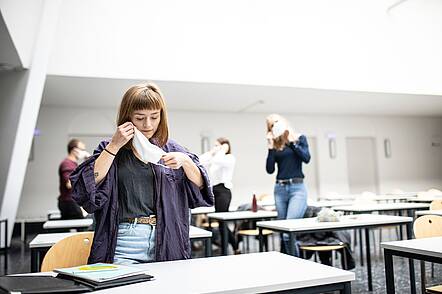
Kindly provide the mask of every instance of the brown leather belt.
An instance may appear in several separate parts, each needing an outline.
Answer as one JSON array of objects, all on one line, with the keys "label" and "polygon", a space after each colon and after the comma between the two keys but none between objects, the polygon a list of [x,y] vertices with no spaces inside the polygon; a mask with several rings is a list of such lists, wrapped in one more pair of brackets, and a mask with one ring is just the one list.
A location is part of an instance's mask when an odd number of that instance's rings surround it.
[{"label": "brown leather belt", "polygon": [[152,216],[144,217],[132,218],[128,218],[124,221],[126,221],[130,223],[147,224],[154,226],[156,225],[156,216],[154,215],[150,215]]}]

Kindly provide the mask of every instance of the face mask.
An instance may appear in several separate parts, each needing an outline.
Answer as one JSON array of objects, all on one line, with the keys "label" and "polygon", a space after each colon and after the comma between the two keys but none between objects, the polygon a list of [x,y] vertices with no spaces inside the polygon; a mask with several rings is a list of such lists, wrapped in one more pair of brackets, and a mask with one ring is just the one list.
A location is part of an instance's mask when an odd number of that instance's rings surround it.
[{"label": "face mask", "polygon": [[275,138],[276,138],[284,134],[284,133],[288,128],[285,122],[284,122],[280,120],[275,122],[272,128],[272,133],[274,137]]},{"label": "face mask", "polygon": [[81,162],[88,158],[90,155],[91,154],[86,151],[87,150],[82,150],[77,148],[76,151],[76,157],[78,162]]},{"label": "face mask", "polygon": [[133,139],[133,146],[144,162],[150,162],[155,164],[159,164],[158,163],[161,158],[161,157],[167,153],[157,146],[149,142],[149,140],[136,128],[134,128],[135,131]]}]

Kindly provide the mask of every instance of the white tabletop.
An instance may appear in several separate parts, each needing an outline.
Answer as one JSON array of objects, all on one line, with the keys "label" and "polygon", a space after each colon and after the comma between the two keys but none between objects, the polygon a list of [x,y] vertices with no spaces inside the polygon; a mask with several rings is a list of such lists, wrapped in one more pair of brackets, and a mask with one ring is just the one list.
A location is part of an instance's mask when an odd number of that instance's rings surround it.
[{"label": "white tabletop", "polygon": [[[29,248],[50,247],[59,241],[69,236],[82,233],[83,232],[71,232],[67,233],[52,233],[38,234],[29,244]],[[199,238],[212,238],[212,232],[193,226],[189,226],[189,235],[190,239]]]},{"label": "white tabletop", "polygon": [[430,203],[434,200],[438,200],[442,199],[442,195],[438,195],[436,196],[426,196],[411,198],[407,200],[410,202],[421,202]]},{"label": "white tabletop", "polygon": [[442,237],[431,237],[433,238],[428,238],[405,240],[399,241],[385,242],[381,243],[381,247],[386,248],[384,249],[389,249],[418,254],[440,258],[442,258]]},{"label": "white tabletop", "polygon": [[43,224],[43,228],[46,229],[50,229],[69,228],[78,228],[82,227],[86,228],[93,224],[93,219],[87,218],[83,219],[63,220],[57,220],[47,221]]},{"label": "white tabletop", "polygon": [[291,232],[311,231],[329,229],[331,230],[336,229],[342,229],[365,226],[372,226],[390,224],[399,224],[412,222],[412,217],[407,217],[384,215],[361,214],[359,215],[348,215],[342,216],[338,222],[318,222],[316,218],[307,218],[297,219],[279,220],[263,221],[257,222],[257,226],[265,228]]},{"label": "white tabletop", "polygon": [[121,287],[111,288],[95,292],[106,293],[227,293],[259,293],[288,290],[335,283],[354,281],[355,277],[354,273],[276,252],[257,253],[185,260],[145,264],[139,266],[156,278],[152,281],[134,284]]},{"label": "white tabletop", "polygon": [[206,214],[210,213],[215,212],[215,210],[214,206],[209,206],[211,207],[198,207],[190,210],[192,215],[202,214]]},{"label": "white tabletop", "polygon": [[340,211],[357,212],[362,212],[377,211],[398,210],[415,209],[419,209],[428,208],[430,204],[416,203],[366,203],[362,204],[357,204],[346,206],[336,206],[332,209]]},{"label": "white tabletop", "polygon": [[270,211],[260,210],[256,212],[248,211],[244,211],[224,212],[212,213],[208,214],[208,217],[213,219],[222,220],[233,220],[252,219],[269,218],[273,217],[277,217],[277,212],[275,211]]},{"label": "white tabletop", "polygon": [[416,215],[418,216],[425,215],[437,215],[442,216],[442,210],[418,210],[420,211],[416,211]]},{"label": "white tabletop", "polygon": [[307,202],[308,206],[323,207],[330,207],[339,206],[350,205],[354,204],[354,200],[319,200],[321,201],[308,200]]},{"label": "white tabletop", "polygon": [[378,201],[399,200],[404,200],[413,199],[418,195],[415,193],[400,193],[396,194],[381,194],[369,196],[367,196],[360,194],[337,195],[333,195],[325,196],[321,197],[321,199],[330,200],[367,200]]}]

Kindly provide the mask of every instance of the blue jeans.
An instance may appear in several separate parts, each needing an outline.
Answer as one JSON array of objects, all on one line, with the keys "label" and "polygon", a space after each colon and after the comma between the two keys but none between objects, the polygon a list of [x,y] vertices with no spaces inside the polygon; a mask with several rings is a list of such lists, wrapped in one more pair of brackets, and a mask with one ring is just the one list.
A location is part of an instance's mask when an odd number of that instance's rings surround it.
[{"label": "blue jeans", "polygon": [[122,264],[126,265],[131,264],[153,262],[155,261],[155,226],[147,224],[127,223],[120,223],[118,229],[116,249],[114,259],[114,264]]},{"label": "blue jeans", "polygon": [[[276,208],[278,215],[278,219],[292,219],[303,218],[305,212],[307,208],[307,191],[305,186],[303,183],[281,184],[276,183],[274,190]],[[287,252],[288,250],[289,246],[289,235],[284,233],[282,238]],[[295,240],[295,252],[290,253],[296,255],[294,256],[299,256],[299,249]]]}]

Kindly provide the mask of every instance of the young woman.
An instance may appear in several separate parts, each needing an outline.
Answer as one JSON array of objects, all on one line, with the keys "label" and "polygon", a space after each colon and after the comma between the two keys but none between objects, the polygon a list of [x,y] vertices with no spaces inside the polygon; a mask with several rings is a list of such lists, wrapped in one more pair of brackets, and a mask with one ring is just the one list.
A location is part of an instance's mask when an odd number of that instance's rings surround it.
[{"label": "young woman", "polygon": [[[310,155],[307,140],[304,135],[295,134],[286,121],[281,115],[273,114],[266,118],[267,128],[267,132],[268,152],[266,166],[267,173],[272,174],[275,170],[275,163],[278,167],[274,192],[275,202],[278,215],[278,219],[291,219],[302,218],[307,208],[307,191],[303,182],[304,176],[302,169],[302,163],[308,163],[310,160]],[[283,244],[285,249],[289,248],[288,245],[288,236],[283,233]],[[296,250],[295,255],[299,255],[297,246],[295,245]]]},{"label": "young woman", "polygon": [[[233,186],[232,181],[233,174],[235,163],[235,158],[231,151],[231,146],[229,140],[226,138],[220,137],[215,142],[214,148],[200,157],[201,163],[208,169],[211,182],[213,186],[213,191],[215,199],[215,212],[225,212],[229,211],[229,207],[231,202],[232,196],[231,190]],[[238,243],[233,233],[228,228],[228,239],[232,247],[235,254],[239,254]]]},{"label": "young woman", "polygon": [[[153,83],[135,85],[129,88],[122,98],[117,119],[117,128],[110,142],[102,141],[93,155],[76,169],[70,178],[73,189],[73,198],[87,211],[94,214],[96,221],[96,229],[88,263],[104,262],[124,264],[183,259],[191,258],[191,250],[189,236],[189,208],[201,206],[212,206],[214,201],[207,174],[196,156],[169,138],[167,114],[164,98],[158,87]],[[136,127],[150,142],[165,151],[159,165],[144,161],[131,143]]]}]

